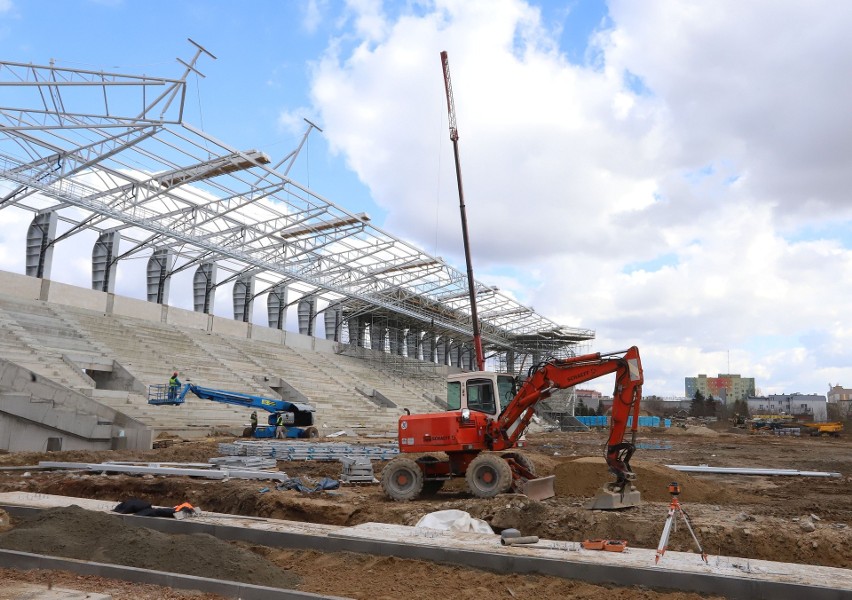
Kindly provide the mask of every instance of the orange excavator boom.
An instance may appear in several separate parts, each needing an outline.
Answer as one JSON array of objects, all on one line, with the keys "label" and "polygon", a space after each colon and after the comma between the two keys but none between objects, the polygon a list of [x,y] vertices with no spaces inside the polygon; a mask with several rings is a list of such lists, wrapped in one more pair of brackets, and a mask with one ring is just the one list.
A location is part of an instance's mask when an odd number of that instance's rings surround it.
[{"label": "orange excavator boom", "polygon": [[[566,359],[553,359],[535,366],[512,401],[508,404],[498,418],[489,424],[489,434],[493,441],[491,449],[502,450],[515,447],[518,440],[523,434],[532,418],[536,404],[550,396],[553,391],[570,387],[612,373],[616,373],[610,432],[607,444],[606,460],[609,467],[616,475],[620,483],[633,478],[628,462],[634,451],[643,380],[643,372],[638,348],[634,346],[625,351],[604,354],[598,353],[583,355]],[[624,440],[631,412],[633,416],[630,441]]]}]

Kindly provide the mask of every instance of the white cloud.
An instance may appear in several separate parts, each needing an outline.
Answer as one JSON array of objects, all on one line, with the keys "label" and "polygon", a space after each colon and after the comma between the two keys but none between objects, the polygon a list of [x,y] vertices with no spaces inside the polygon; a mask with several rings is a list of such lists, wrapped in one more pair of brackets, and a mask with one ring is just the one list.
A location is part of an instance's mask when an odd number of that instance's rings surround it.
[{"label": "white cloud", "polygon": [[303,7],[303,18],[302,25],[304,29],[310,33],[314,32],[318,29],[319,25],[323,19],[328,7],[328,0],[309,0]]},{"label": "white cloud", "polygon": [[333,149],[343,155],[388,214],[385,228],[458,261],[461,248],[457,198],[438,53],[448,49],[455,95],[466,200],[477,274],[530,273],[516,288],[541,313],[563,323],[596,329],[600,350],[639,345],[645,357],[649,394],[683,394],[683,376],[726,371],[729,350],[738,373],[754,377],[764,392],[824,392],[828,380],[852,383],[843,320],[852,279],[852,255],[841,240],[793,241],[799,227],[852,218],[848,165],[852,159],[852,85],[849,81],[851,5],[832,3],[724,3],[612,2],[612,27],[595,35],[600,62],[573,66],[561,55],[538,10],[518,0],[467,2],[444,0],[389,18],[376,2],[350,2],[357,39],[335,40],[313,72],[312,97]]},{"label": "white cloud", "polygon": [[294,136],[299,136],[303,135],[307,126],[304,119],[316,119],[312,109],[307,107],[301,107],[291,110],[283,110],[279,113],[278,120],[278,125],[281,130]]}]

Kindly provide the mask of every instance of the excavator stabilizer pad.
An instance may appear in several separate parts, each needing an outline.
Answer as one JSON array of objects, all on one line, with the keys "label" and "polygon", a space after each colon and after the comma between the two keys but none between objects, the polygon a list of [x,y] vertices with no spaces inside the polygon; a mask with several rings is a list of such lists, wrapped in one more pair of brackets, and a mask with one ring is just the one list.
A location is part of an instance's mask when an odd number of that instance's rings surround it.
[{"label": "excavator stabilizer pad", "polygon": [[555,476],[550,476],[527,480],[523,485],[522,493],[528,497],[535,500],[543,500],[555,496],[554,484]]},{"label": "excavator stabilizer pad", "polygon": [[584,504],[583,508],[591,510],[616,510],[638,506],[641,504],[640,492],[635,489],[626,489],[622,492],[617,492],[604,488],[593,498]]}]

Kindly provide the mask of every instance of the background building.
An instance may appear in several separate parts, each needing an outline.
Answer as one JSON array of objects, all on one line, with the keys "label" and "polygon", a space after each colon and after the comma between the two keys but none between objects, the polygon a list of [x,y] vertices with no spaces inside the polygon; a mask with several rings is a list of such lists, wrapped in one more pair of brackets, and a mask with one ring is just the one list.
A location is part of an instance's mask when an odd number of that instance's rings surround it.
[{"label": "background building", "polygon": [[716,377],[709,377],[705,374],[700,374],[696,377],[685,377],[685,394],[688,399],[692,399],[695,395],[696,391],[700,391],[705,397],[712,395],[714,399],[722,400],[727,406],[738,400],[742,400],[755,395],[755,383],[754,378],[744,378],[737,374],[720,374]]},{"label": "background building", "polygon": [[828,394],[827,400],[830,405],[833,405],[833,416],[831,418],[849,419],[852,415],[852,389],[843,387],[839,384],[833,385],[829,384],[830,388]]},{"label": "background building", "polygon": [[598,410],[603,395],[600,391],[585,389],[576,389],[576,396],[578,404],[581,400],[585,406],[594,410]]},{"label": "background building", "polygon": [[823,422],[827,420],[827,404],[826,397],[818,394],[803,394],[796,393],[792,394],[771,395],[764,397],[748,397],[747,402],[750,415],[789,415],[801,420]]}]

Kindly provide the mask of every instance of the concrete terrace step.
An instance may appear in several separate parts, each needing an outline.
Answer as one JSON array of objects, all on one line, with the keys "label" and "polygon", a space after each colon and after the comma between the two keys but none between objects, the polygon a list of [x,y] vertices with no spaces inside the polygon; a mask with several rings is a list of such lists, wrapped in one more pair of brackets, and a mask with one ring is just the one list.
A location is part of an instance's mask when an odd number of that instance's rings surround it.
[{"label": "concrete terrace step", "polygon": [[[422,397],[422,387],[407,384],[398,377],[392,377],[356,358],[238,337],[127,316],[118,316],[81,308],[31,301],[12,300],[8,302],[0,294],[0,325],[4,316],[17,326],[10,331],[0,326],[0,352],[5,349],[37,373],[83,390],[99,402],[152,425],[176,428],[183,427],[204,429],[206,424],[240,426],[247,422],[250,411],[208,401],[194,400],[174,411],[148,405],[146,397],[136,394],[100,393],[62,360],[62,353],[92,354],[109,361],[115,360],[143,385],[165,383],[172,369],[179,369],[182,380],[214,388],[267,396],[276,394],[262,382],[264,377],[283,379],[316,407],[316,421],[338,429],[355,424],[394,430],[401,410],[380,408],[356,391],[356,387],[377,389],[398,404],[419,413],[435,410]],[[21,343],[22,334],[37,343]],[[23,324],[17,324],[11,316],[18,316]]]}]

